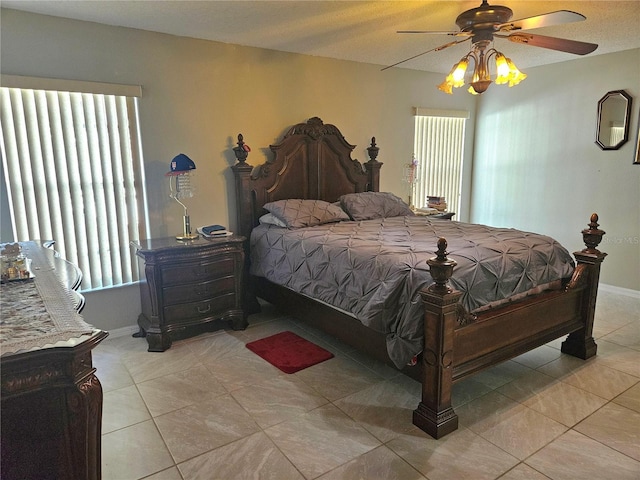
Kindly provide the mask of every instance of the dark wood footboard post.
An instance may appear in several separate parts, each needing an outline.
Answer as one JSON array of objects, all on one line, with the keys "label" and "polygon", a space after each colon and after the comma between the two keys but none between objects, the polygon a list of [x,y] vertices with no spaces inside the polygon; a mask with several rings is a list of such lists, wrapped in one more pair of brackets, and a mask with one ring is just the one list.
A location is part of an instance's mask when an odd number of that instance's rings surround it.
[{"label": "dark wood footboard post", "polygon": [[591,216],[588,228],[582,231],[584,243],[588,247],[574,254],[578,264],[572,280],[567,288],[570,289],[580,285],[586,284],[582,299],[582,316],[584,327],[570,334],[561,346],[561,352],[583,359],[590,358],[596,354],[597,346],[592,336],[598,285],[601,265],[607,254],[599,251],[597,247],[600,243],[605,233],[603,230],[598,229],[598,215],[594,213]]},{"label": "dark wood footboard post", "polygon": [[368,183],[367,187],[368,191],[379,192],[379,184],[380,170],[383,164],[376,160],[379,152],[379,148],[376,144],[375,137],[372,137],[370,146],[367,148],[369,159],[364,165],[368,175]]},{"label": "dark wood footboard post", "polygon": [[238,139],[237,146],[233,148],[236,158],[238,162],[231,167],[234,173],[235,179],[236,203],[236,224],[237,233],[245,237],[244,248],[245,254],[244,259],[243,276],[243,307],[246,314],[256,313],[260,311],[259,305],[255,296],[253,287],[250,282],[249,267],[250,256],[249,253],[249,239],[251,231],[254,225],[250,184],[250,178],[253,167],[245,162],[250,149],[244,142],[242,134],[238,134]]},{"label": "dark wood footboard post", "polygon": [[422,400],[413,414],[413,423],[430,435],[437,439],[457,429],[458,425],[458,418],[451,406],[454,334],[456,322],[456,305],[462,293],[447,286],[456,262],[447,258],[445,238],[439,238],[437,256],[427,261],[430,267],[430,271],[435,283],[419,292],[425,305],[424,322],[425,345],[422,355]]}]

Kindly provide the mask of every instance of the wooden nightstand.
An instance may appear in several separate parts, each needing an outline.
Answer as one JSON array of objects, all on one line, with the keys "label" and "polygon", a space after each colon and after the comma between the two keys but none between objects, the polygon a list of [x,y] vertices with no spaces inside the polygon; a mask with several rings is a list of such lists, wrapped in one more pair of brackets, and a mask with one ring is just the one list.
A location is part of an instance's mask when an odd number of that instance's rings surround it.
[{"label": "wooden nightstand", "polygon": [[173,338],[186,336],[196,331],[195,327],[219,320],[229,321],[234,330],[242,330],[248,326],[242,303],[242,274],[244,262],[243,237],[233,235],[219,238],[200,238],[190,241],[177,241],[174,237],[146,240],[134,245],[144,275],[140,282],[142,306],[142,312],[137,320],[141,331],[133,336],[146,336],[150,352],[162,352],[170,347]]},{"label": "wooden nightstand", "polygon": [[455,217],[455,212],[451,212],[429,213],[421,212],[417,210],[414,212],[416,216],[424,216],[428,217],[432,219],[440,219],[451,220],[454,215]]}]

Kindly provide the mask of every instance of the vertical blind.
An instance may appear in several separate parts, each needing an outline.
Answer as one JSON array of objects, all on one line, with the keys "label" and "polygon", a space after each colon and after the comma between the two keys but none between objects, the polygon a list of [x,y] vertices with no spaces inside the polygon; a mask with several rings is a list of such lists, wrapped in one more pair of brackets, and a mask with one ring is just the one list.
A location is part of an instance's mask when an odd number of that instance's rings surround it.
[{"label": "vertical blind", "polygon": [[[82,291],[126,284],[138,280],[137,262],[130,246],[130,241],[137,241],[147,230],[146,200],[137,119],[137,97],[132,95],[10,87],[0,87],[0,135],[2,143],[2,157],[14,239],[19,242],[31,239],[55,240],[55,247],[62,257],[78,265],[83,273]],[[93,89],[104,90],[101,84],[90,84]]]},{"label": "vertical blind", "polygon": [[448,210],[459,214],[462,177],[462,164],[464,149],[465,121],[468,117],[468,112],[453,112],[434,110],[416,109],[414,144],[416,159],[418,163],[416,175],[417,179],[413,187],[412,197],[417,208],[427,205],[427,196],[436,196],[445,197]]}]

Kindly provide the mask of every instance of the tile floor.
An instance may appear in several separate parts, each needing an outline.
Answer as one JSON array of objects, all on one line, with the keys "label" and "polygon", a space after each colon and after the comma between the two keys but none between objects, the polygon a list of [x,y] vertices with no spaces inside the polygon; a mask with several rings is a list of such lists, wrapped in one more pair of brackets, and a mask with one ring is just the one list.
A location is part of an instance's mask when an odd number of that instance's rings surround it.
[{"label": "tile floor", "polygon": [[[102,449],[102,471],[104,480],[253,479],[380,479],[389,480],[502,479],[507,480],[640,479],[640,299],[604,292],[599,294],[595,332],[599,355],[585,362],[560,353],[557,341],[456,384],[453,399],[461,427],[437,442],[411,424],[412,411],[419,401],[420,385],[390,368],[373,361],[321,333],[293,321],[266,305],[262,314],[250,316],[251,326],[243,332],[217,331],[177,342],[164,353],[147,353],[145,340],[128,337],[106,339],[94,352],[94,362],[104,390]],[[244,343],[285,330],[291,330],[334,352],[333,359],[291,375],[284,374],[246,349]]]}]

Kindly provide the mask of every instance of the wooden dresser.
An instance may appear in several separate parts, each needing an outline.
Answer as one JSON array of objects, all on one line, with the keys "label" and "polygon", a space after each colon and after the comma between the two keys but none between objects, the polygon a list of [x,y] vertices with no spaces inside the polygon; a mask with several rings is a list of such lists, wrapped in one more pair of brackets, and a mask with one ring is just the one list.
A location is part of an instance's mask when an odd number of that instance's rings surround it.
[{"label": "wooden dresser", "polygon": [[3,323],[0,329],[1,367],[1,473],[3,479],[17,479],[96,480],[101,478],[101,443],[102,389],[92,365],[92,351],[108,334],[85,323],[77,311],[83,304],[83,298],[72,291],[80,284],[80,273],[77,268],[60,258],[42,242],[22,242],[23,252],[32,261],[31,269],[36,278],[5,283],[1,286]]},{"label": "wooden dresser", "polygon": [[199,238],[189,241],[177,241],[174,237],[146,240],[134,245],[140,261],[141,272],[145,272],[140,284],[142,305],[142,312],[137,320],[141,331],[135,336],[146,336],[149,352],[161,352],[171,347],[172,340],[200,331],[202,326],[214,327],[216,320],[230,321],[232,328],[238,330],[246,328],[247,323],[242,304],[242,274],[244,263],[243,237],[233,235],[217,238]]}]

